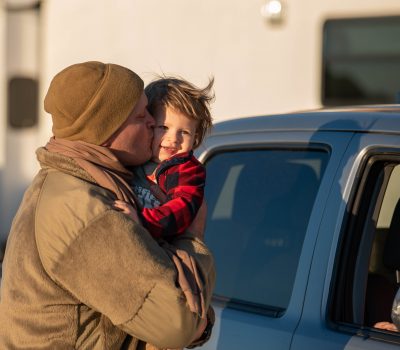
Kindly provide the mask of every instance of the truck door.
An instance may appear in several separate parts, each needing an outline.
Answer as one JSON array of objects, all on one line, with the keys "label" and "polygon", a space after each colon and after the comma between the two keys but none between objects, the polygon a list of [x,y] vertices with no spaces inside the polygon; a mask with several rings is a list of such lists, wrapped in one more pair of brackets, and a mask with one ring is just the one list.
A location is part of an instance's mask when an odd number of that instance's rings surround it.
[{"label": "truck door", "polygon": [[320,204],[325,202],[334,174],[351,135],[346,133],[339,139],[330,133],[290,132],[252,132],[247,134],[217,135],[208,139],[201,159],[205,161],[207,172],[206,196],[208,211],[206,242],[214,253],[217,269],[217,282],[213,303],[217,318],[211,339],[203,348],[207,349],[289,349],[294,331],[300,318],[308,274],[317,232],[323,208]]},{"label": "truck door", "polygon": [[[320,228],[305,299],[303,314],[293,340],[292,349],[398,349],[400,345],[400,333],[376,328],[377,322],[391,322],[390,314],[394,296],[399,287],[400,252],[400,138],[394,135],[364,134],[356,134],[352,141],[340,167],[329,197],[326,211]],[[349,340],[343,345],[341,340],[350,335]]]}]

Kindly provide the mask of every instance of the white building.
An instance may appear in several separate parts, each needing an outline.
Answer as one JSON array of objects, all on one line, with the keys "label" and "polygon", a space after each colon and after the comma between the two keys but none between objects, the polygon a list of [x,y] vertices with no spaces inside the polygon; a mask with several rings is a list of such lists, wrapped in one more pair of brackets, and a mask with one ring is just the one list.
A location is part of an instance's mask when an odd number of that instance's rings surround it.
[{"label": "white building", "polygon": [[[400,4],[399,0],[283,0],[279,1],[253,0],[113,0],[2,0],[0,5],[0,121],[3,125],[0,130],[0,242],[5,240],[11,220],[26,186],[38,169],[34,150],[45,143],[51,134],[49,117],[43,110],[43,98],[52,77],[63,68],[74,63],[90,60],[117,63],[131,68],[149,82],[157,73],[178,74],[198,85],[205,85],[210,76],[214,76],[216,99],[213,110],[216,121],[234,117],[317,108],[324,102],[335,104],[337,91],[349,91],[355,102],[367,91],[372,97],[383,98],[398,88],[388,81],[386,72],[393,70],[391,77],[399,77],[400,47],[398,43],[400,28]],[[339,74],[332,78],[329,73],[354,73],[352,85]],[[367,71],[375,78],[368,80],[362,70],[369,64]],[[363,19],[372,17],[372,22]]]}]

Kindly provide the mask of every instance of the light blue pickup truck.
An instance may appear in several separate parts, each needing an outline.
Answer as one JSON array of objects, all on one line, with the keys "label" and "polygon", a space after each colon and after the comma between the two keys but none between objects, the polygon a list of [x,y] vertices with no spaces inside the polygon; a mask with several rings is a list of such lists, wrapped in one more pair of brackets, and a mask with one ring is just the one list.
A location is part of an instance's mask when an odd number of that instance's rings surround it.
[{"label": "light blue pickup truck", "polygon": [[377,322],[390,320],[391,306],[398,287],[400,264],[400,106],[375,106],[247,118],[218,123],[197,155],[206,165],[207,171],[206,195],[208,207],[206,241],[215,256],[218,276],[213,304],[216,311],[216,322],[211,339],[203,349],[233,350],[256,349],[316,349],[320,350],[353,349],[398,349],[400,345],[400,333],[374,328]]}]

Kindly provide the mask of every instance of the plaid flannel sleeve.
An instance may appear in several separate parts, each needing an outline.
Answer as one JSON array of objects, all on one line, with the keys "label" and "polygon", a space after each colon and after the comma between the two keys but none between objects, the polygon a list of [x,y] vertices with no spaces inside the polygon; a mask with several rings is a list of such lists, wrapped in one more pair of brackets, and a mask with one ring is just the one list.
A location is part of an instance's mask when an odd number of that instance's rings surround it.
[{"label": "plaid flannel sleeve", "polygon": [[149,230],[153,237],[159,238],[160,237],[166,238],[169,236],[181,235],[189,227],[197,213],[203,201],[206,172],[204,166],[193,157],[184,163],[172,166],[159,176],[159,186],[167,194],[167,202],[155,208],[144,208],[141,214],[144,226]]}]

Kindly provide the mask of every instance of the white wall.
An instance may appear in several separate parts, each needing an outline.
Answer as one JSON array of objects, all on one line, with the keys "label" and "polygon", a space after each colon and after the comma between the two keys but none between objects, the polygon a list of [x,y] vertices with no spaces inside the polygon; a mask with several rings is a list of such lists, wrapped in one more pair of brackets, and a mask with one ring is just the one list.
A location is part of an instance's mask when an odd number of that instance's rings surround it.
[{"label": "white wall", "polygon": [[205,84],[209,76],[215,75],[216,101],[214,105],[214,114],[217,121],[238,116],[281,112],[313,108],[320,106],[320,74],[321,30],[324,19],[331,17],[389,15],[400,14],[400,2],[396,0],[286,0],[287,16],[282,25],[272,26],[259,15],[263,0],[200,0],[149,0],[145,1],[119,0],[112,1],[104,0],[47,0],[44,9],[46,20],[44,47],[44,75],[48,79],[62,68],[73,63],[93,59],[117,63],[128,66],[140,74],[147,82],[152,79],[152,74],[161,72],[178,74],[200,85]]},{"label": "white wall", "polygon": [[[38,127],[18,129],[8,127],[7,120],[7,87],[9,79],[18,76],[37,79],[39,67],[39,55],[38,12],[33,9],[18,11],[8,11],[5,6],[1,8],[0,29],[1,38],[0,43],[1,47],[0,70],[1,74],[0,85],[0,95],[2,110],[0,114],[0,162],[0,245],[7,235],[12,219],[27,185],[38,170],[38,165],[34,151],[38,145]],[[18,6],[24,6],[30,1],[10,1],[6,4],[11,7]]]}]

